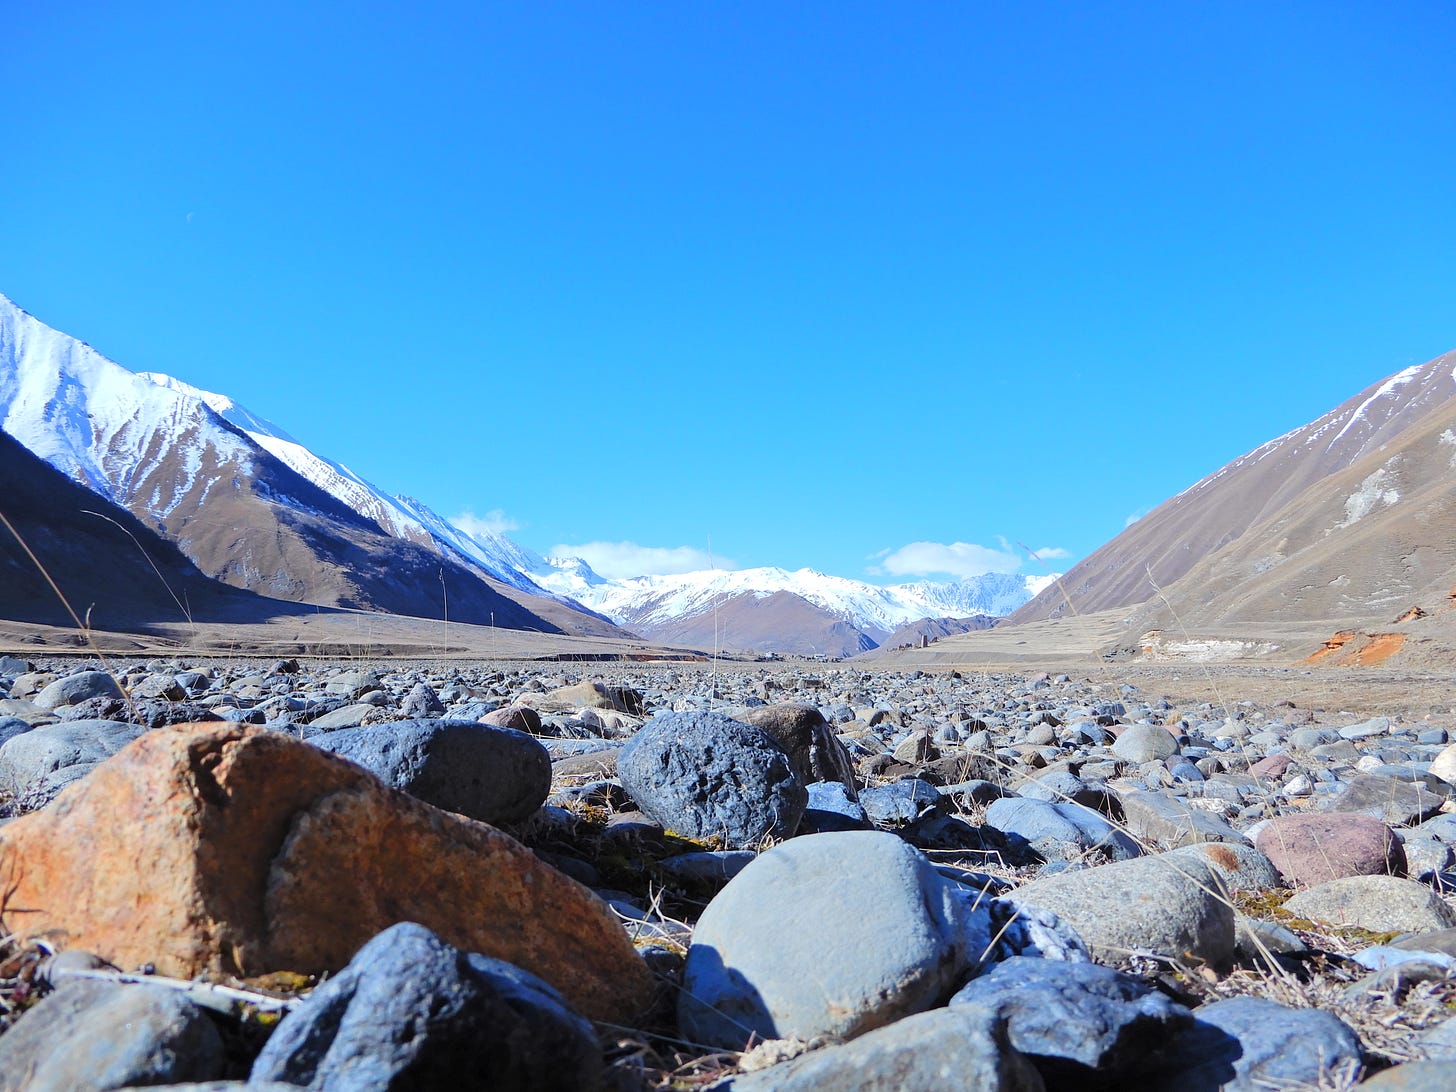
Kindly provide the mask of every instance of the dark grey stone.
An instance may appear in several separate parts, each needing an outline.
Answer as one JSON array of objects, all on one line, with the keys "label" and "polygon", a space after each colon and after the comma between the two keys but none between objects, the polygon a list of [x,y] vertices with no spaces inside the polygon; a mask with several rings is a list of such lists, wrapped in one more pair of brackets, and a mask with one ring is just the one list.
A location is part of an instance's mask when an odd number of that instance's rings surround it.
[{"label": "dark grey stone", "polygon": [[274,1080],[329,1092],[399,1089],[487,1088],[504,1091],[599,1089],[603,1079],[603,1062],[591,1025],[572,1010],[552,987],[514,965],[453,949],[423,926],[404,922],[382,932],[361,949],[345,969],[319,987],[281,1022],[252,1067],[250,1082]]},{"label": "dark grey stone", "polygon": [[763,731],[718,713],[695,711],[657,714],[619,752],[617,776],[643,812],[667,829],[694,839],[721,839],[726,848],[749,848],[768,838],[787,838],[796,831],[809,797],[784,751]]},{"label": "dark grey stone", "polygon": [[1416,824],[1435,816],[1454,788],[1429,775],[1413,782],[1375,775],[1361,775],[1351,779],[1342,791],[1321,803],[1319,810],[1370,815],[1394,827]]},{"label": "dark grey stone", "polygon": [[1018,956],[993,965],[986,973],[968,983],[949,1001],[952,1008],[967,1004],[986,1008],[1006,1019],[1012,1046],[1030,1058],[1053,1087],[1117,1087],[1136,1070],[1147,1066],[1173,1034],[1192,1024],[1192,1013],[1134,977],[1100,965]]},{"label": "dark grey stone", "polygon": [[0,1039],[0,1092],[74,1092],[79,1089],[102,1090],[219,1078],[226,1074],[224,1048],[218,1029],[207,1012],[175,991],[156,987],[89,980],[69,980],[27,1012]]},{"label": "dark grey stone", "polygon": [[714,1087],[715,1092],[917,1092],[944,1092],[948,1089],[973,1089],[977,1092],[1042,1092],[1044,1085],[1034,1066],[1008,1043],[1005,1024],[988,1011],[972,1005],[917,1014],[864,1035],[844,1045],[825,1048],[760,1071],[734,1077]]},{"label": "dark grey stone", "polygon": [[535,738],[514,730],[486,725],[435,720],[417,720],[344,729],[312,736],[307,742],[364,766],[390,785],[442,809],[492,824],[523,819],[537,810],[550,792],[551,772],[550,756]]},{"label": "dark grey stone", "polygon": [[799,835],[829,831],[870,829],[871,825],[862,806],[850,796],[846,786],[837,781],[816,781],[807,785],[808,805],[802,817],[798,830]]},{"label": "dark grey stone", "polygon": [[876,823],[893,824],[909,823],[920,817],[927,809],[937,809],[946,806],[941,793],[935,786],[919,778],[908,779],[862,790],[858,799],[866,815]]},{"label": "dark grey stone", "polygon": [[1351,1074],[1361,1063],[1359,1040],[1349,1027],[1330,1013],[1314,1009],[1294,1010],[1262,998],[1236,997],[1201,1007],[1194,1011],[1195,1022],[1168,1045],[1168,1062],[1138,1086],[1156,1092],[1262,1092],[1270,1087],[1301,1084],[1314,1088],[1329,1077]]}]

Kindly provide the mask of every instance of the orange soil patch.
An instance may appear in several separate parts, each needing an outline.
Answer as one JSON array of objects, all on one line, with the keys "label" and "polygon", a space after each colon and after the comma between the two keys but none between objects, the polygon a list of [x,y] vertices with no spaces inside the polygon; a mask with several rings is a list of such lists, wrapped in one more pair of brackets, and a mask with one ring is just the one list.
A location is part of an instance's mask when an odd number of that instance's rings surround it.
[{"label": "orange soil patch", "polygon": [[1302,661],[1300,665],[1374,666],[1386,662],[1401,650],[1406,640],[1406,635],[1398,633],[1368,634],[1359,634],[1355,631],[1343,630],[1338,632],[1325,642],[1323,647]]},{"label": "orange soil patch", "polygon": [[1418,605],[1411,607],[1395,620],[1392,624],[1399,624],[1420,619],[1427,616],[1427,612]]}]

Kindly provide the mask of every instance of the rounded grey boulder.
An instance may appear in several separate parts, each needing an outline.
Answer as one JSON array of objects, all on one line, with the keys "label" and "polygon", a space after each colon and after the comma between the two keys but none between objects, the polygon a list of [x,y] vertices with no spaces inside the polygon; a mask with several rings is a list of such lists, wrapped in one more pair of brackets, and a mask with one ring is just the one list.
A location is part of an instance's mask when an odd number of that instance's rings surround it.
[{"label": "rounded grey boulder", "polygon": [[364,766],[386,783],[435,806],[488,823],[512,822],[533,814],[549,795],[551,780],[550,755],[533,737],[510,729],[472,723],[437,720],[417,720],[341,729],[311,737],[309,743]]},{"label": "rounded grey boulder", "polygon": [[795,832],[808,802],[808,792],[782,749],[763,731],[718,713],[693,711],[658,714],[645,724],[621,750],[617,764],[618,778],[643,812],[667,829],[694,839],[721,839],[727,848],[748,848],[768,838],[788,838]]},{"label": "rounded grey boulder", "polygon": [[13,736],[0,743],[0,789],[25,802],[28,808],[38,807],[49,801],[66,785],[79,778],[147,730],[140,725],[108,720],[75,720],[36,728]]},{"label": "rounded grey boulder", "polygon": [[124,697],[123,692],[111,674],[103,671],[83,671],[55,680],[39,692],[33,700],[39,708],[49,710],[64,706],[76,705],[95,697]]},{"label": "rounded grey boulder", "polygon": [[926,857],[892,833],[855,831],[812,835],[788,841],[756,859],[729,882],[701,915],[687,956],[678,1009],[683,1036],[693,1041],[741,1050],[751,1035],[761,1038],[851,1037],[943,1002],[992,944],[991,916],[985,908],[973,909],[974,894],[938,873]]},{"label": "rounded grey boulder", "polygon": [[1152,855],[1064,873],[1026,883],[1007,897],[1016,904],[1048,909],[1081,933],[1095,955],[1116,961],[1133,952],[1145,951],[1182,960],[1203,961],[1217,967],[1227,966],[1233,956],[1235,940],[1235,914],[1221,874],[1211,864],[1195,858]]},{"label": "rounded grey boulder", "polygon": [[103,1090],[223,1077],[227,1065],[221,1035],[205,1010],[174,991],[150,986],[74,979],[63,984],[23,1016],[7,1033],[0,1037],[0,1089],[4,1092],[69,1092],[76,1089]]}]

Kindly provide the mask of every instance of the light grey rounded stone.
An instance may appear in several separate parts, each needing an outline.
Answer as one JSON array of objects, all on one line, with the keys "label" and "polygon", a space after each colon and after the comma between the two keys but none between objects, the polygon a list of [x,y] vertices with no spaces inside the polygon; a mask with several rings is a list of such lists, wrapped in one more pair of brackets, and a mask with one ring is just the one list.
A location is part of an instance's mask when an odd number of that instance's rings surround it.
[{"label": "light grey rounded stone", "polygon": [[1355,926],[1379,933],[1390,932],[1420,933],[1456,927],[1456,914],[1429,886],[1412,880],[1383,876],[1350,876],[1326,882],[1297,893],[1284,904],[1284,909],[1299,917],[1335,925]]},{"label": "light grey rounded stone", "polygon": [[1183,960],[1226,966],[1233,956],[1235,940],[1235,914],[1220,873],[1202,860],[1161,854],[1107,864],[1088,869],[1062,873],[1025,884],[1006,897],[1015,904],[1046,908],[1059,916],[1082,936],[1096,957],[1117,960],[1132,952],[1150,952]]},{"label": "light grey rounded stone", "polygon": [[986,823],[998,830],[1024,838],[1046,861],[1081,857],[1085,854],[1112,860],[1124,860],[1141,855],[1142,849],[1133,838],[1115,827],[1102,815],[1080,804],[1069,802],[1057,802],[1021,797],[1006,797],[993,802],[986,811]]},{"label": "light grey rounded stone", "polygon": [[110,757],[127,744],[147,731],[143,726],[110,720],[75,720],[36,728],[14,736],[0,745],[0,789],[35,806],[52,798],[63,785],[74,779],[63,772],[69,767],[90,767]]},{"label": "light grey rounded stone", "polygon": [[944,1002],[991,943],[988,911],[972,910],[973,894],[939,874],[927,858],[895,835],[871,830],[808,835],[780,845],[749,864],[711,901],[699,920],[687,957],[678,1010],[683,1035],[692,1041],[741,1049],[750,1038],[850,1037]]},{"label": "light grey rounded stone", "polygon": [[73,1092],[78,1089],[104,1090],[222,1077],[227,1069],[221,1036],[207,1012],[175,991],[148,986],[81,980],[66,982],[27,1013],[0,1040],[0,1092]]},{"label": "light grey rounded stone", "polygon": [[1178,752],[1178,743],[1172,734],[1162,727],[1145,724],[1135,724],[1124,730],[1111,745],[1111,751],[1119,757],[1135,763],[1163,760]]},{"label": "light grey rounded stone", "polygon": [[1252,846],[1236,843],[1218,842],[1189,845],[1169,852],[1163,855],[1172,859],[1184,858],[1201,861],[1217,870],[1230,891],[1257,893],[1281,886],[1281,878],[1277,869],[1265,853]]},{"label": "light grey rounded stone", "polygon": [[82,671],[56,680],[45,687],[33,699],[35,705],[42,709],[51,710],[64,706],[75,705],[95,697],[109,697],[122,698],[124,694],[112,675],[103,671]]},{"label": "light grey rounded stone", "polygon": [[776,1066],[736,1077],[714,1087],[721,1092],[936,1092],[954,1089],[973,1089],[977,1092],[1043,1092],[1045,1084],[1032,1063],[1009,1044],[1004,1021],[981,1006],[969,1005],[913,1015],[869,1033],[849,1043],[812,1052]]}]

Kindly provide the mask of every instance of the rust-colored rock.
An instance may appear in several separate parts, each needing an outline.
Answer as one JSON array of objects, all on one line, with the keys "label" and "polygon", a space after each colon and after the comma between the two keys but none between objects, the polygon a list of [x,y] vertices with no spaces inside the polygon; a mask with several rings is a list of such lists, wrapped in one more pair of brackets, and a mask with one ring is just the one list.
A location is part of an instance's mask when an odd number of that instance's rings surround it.
[{"label": "rust-colored rock", "polygon": [[1406,868],[1404,850],[1391,829],[1381,820],[1365,815],[1342,813],[1315,813],[1280,816],[1270,821],[1260,832],[1255,846],[1268,856],[1286,883],[1296,886],[1310,886],[1355,875],[1404,875]]},{"label": "rust-colored rock", "polygon": [[605,903],[499,830],[437,809],[387,787],[358,766],[280,733],[226,724],[203,724],[156,730],[134,741],[45,809],[0,827],[0,925],[24,938],[44,934],[58,944],[89,949],[125,969],[152,962],[160,972],[181,977],[336,971],[371,937],[399,921],[418,921],[458,948],[509,961],[544,978],[588,1017],[621,1019],[646,1007],[652,977]]}]

